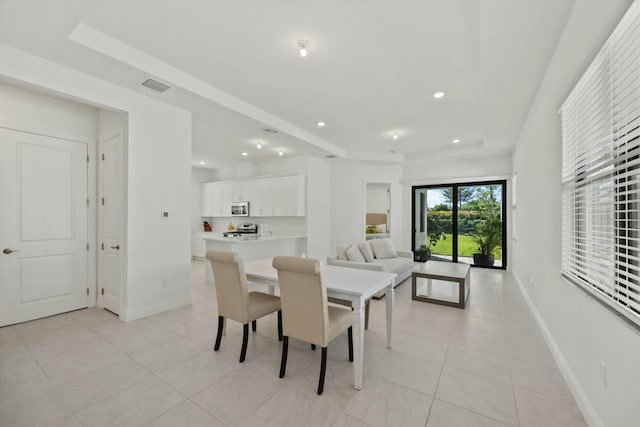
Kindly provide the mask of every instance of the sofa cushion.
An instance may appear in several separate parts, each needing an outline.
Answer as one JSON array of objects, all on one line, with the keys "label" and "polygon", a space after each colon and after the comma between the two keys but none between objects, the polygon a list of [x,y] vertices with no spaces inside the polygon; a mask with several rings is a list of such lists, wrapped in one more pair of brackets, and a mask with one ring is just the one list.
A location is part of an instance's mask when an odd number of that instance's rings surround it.
[{"label": "sofa cushion", "polygon": [[397,258],[398,255],[391,239],[386,238],[384,239],[375,239],[370,241],[375,257],[380,259],[393,258]]},{"label": "sofa cushion", "polygon": [[351,245],[346,251],[346,254],[349,261],[359,261],[364,262],[366,261],[357,245],[353,244],[355,245]]},{"label": "sofa cushion", "polygon": [[337,247],[337,259],[347,261],[348,259],[346,253],[347,249],[352,245],[349,244],[342,244]]},{"label": "sofa cushion", "polygon": [[366,241],[358,244],[359,249],[365,259],[366,262],[372,262],[374,261],[374,257],[370,242]]},{"label": "sofa cushion", "polygon": [[374,262],[383,266],[383,271],[393,273],[399,274],[399,275],[408,269],[411,270],[413,267],[413,263],[412,259],[401,257],[394,258],[378,259]]}]

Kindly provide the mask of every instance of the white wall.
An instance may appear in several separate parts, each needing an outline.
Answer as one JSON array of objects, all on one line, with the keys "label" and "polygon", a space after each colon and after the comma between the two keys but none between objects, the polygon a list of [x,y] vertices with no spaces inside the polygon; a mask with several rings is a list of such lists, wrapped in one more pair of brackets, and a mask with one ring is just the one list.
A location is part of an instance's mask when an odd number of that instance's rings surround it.
[{"label": "white wall", "polygon": [[389,182],[391,199],[390,220],[390,235],[397,249],[410,250],[410,242],[405,243],[402,238],[405,228],[410,227],[410,223],[403,223],[402,219],[404,215],[402,209],[404,203],[400,184],[401,170],[401,165],[393,165],[369,163],[369,164],[353,161],[339,160],[331,163],[331,184],[330,189],[331,203],[331,219],[330,254],[334,255],[338,244],[362,241],[364,237],[365,227],[365,182]]},{"label": "white wall", "polygon": [[[576,1],[564,32],[518,140],[514,156],[514,172],[518,174],[517,195],[517,241],[515,245],[514,274],[524,288],[538,315],[544,332],[590,426],[609,426],[624,427],[639,426],[640,420],[640,333],[621,321],[617,317],[560,276],[561,246],[561,140],[558,110],[564,100],[611,32],[631,2],[624,1]],[[600,378],[600,363],[607,366],[607,384],[602,384]]]},{"label": "white wall", "polygon": [[[123,245],[123,256],[126,260],[125,289],[125,301],[120,317],[129,320],[190,303],[190,221],[191,129],[191,114],[185,111],[76,71],[66,68],[0,43],[0,77],[31,85],[68,96],[94,105],[128,113],[126,189],[127,223],[126,236]],[[164,210],[170,213],[169,219],[162,220],[159,213]],[[167,283],[167,287],[160,286],[164,279]]]}]

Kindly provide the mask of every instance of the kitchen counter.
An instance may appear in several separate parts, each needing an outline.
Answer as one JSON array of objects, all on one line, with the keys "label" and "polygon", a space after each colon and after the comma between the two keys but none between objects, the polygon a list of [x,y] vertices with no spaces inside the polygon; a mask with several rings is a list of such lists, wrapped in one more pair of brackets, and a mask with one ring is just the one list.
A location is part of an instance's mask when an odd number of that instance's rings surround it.
[{"label": "kitchen counter", "polygon": [[[307,251],[307,239],[306,235],[278,235],[270,236],[266,235],[262,237],[258,234],[248,234],[237,237],[223,237],[221,233],[207,233],[202,238],[206,245],[206,251],[213,250],[233,252],[238,253],[245,262],[275,257],[280,255],[285,256],[303,256]],[[208,282],[213,282],[213,274],[210,265],[207,265],[206,276]]]},{"label": "kitchen counter", "polygon": [[280,235],[270,236],[266,235],[262,236],[255,234],[248,234],[236,237],[224,237],[220,234],[215,233],[217,234],[203,237],[204,241],[208,241],[226,243],[232,243],[243,244],[259,242],[280,240],[291,239],[302,239],[308,237],[305,235],[296,235],[284,236]]}]

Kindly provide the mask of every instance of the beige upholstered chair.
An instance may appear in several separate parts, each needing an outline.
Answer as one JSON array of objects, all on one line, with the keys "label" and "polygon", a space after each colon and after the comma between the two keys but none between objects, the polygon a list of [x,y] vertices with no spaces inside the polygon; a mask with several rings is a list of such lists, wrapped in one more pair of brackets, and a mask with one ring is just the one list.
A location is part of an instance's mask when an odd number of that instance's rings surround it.
[{"label": "beige upholstered chair", "polygon": [[207,251],[206,258],[210,261],[214,276],[216,290],[218,311],[218,326],[217,335],[213,351],[219,351],[224,326],[225,318],[234,320],[243,324],[243,338],[241,352],[239,360],[241,364],[245,360],[248,338],[248,325],[251,321],[253,331],[256,332],[256,319],[278,311],[278,337],[282,342],[282,323],[280,298],[263,292],[248,292],[247,282],[241,257],[237,253],[218,251]]},{"label": "beige upholstered chair", "polygon": [[280,378],[284,377],[286,368],[288,345],[288,338],[292,337],[310,343],[314,349],[317,344],[322,348],[321,368],[318,386],[318,395],[323,392],[328,344],[337,336],[348,329],[349,352],[349,360],[353,362],[352,315],[350,309],[332,305],[328,305],[323,266],[318,260],[295,257],[284,257],[280,256],[273,259],[273,266],[278,272],[282,309],[284,339],[280,373]]}]

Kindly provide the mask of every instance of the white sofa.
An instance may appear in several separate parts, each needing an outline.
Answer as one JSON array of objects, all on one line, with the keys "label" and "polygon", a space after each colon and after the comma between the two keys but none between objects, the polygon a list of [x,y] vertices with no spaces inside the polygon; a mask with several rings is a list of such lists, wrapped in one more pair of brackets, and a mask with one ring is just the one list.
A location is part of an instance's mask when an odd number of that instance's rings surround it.
[{"label": "white sofa", "polygon": [[[341,257],[337,256],[327,258],[327,265],[331,265],[343,267],[365,269],[377,271],[397,273],[395,284],[397,286],[412,275],[413,263],[413,255],[412,251],[396,250],[398,257],[380,258],[376,257],[374,252],[374,256],[372,262],[345,259],[344,253]],[[351,245],[346,244],[338,247],[338,254],[345,251],[343,248]],[[366,242],[370,243],[371,241]]]}]

